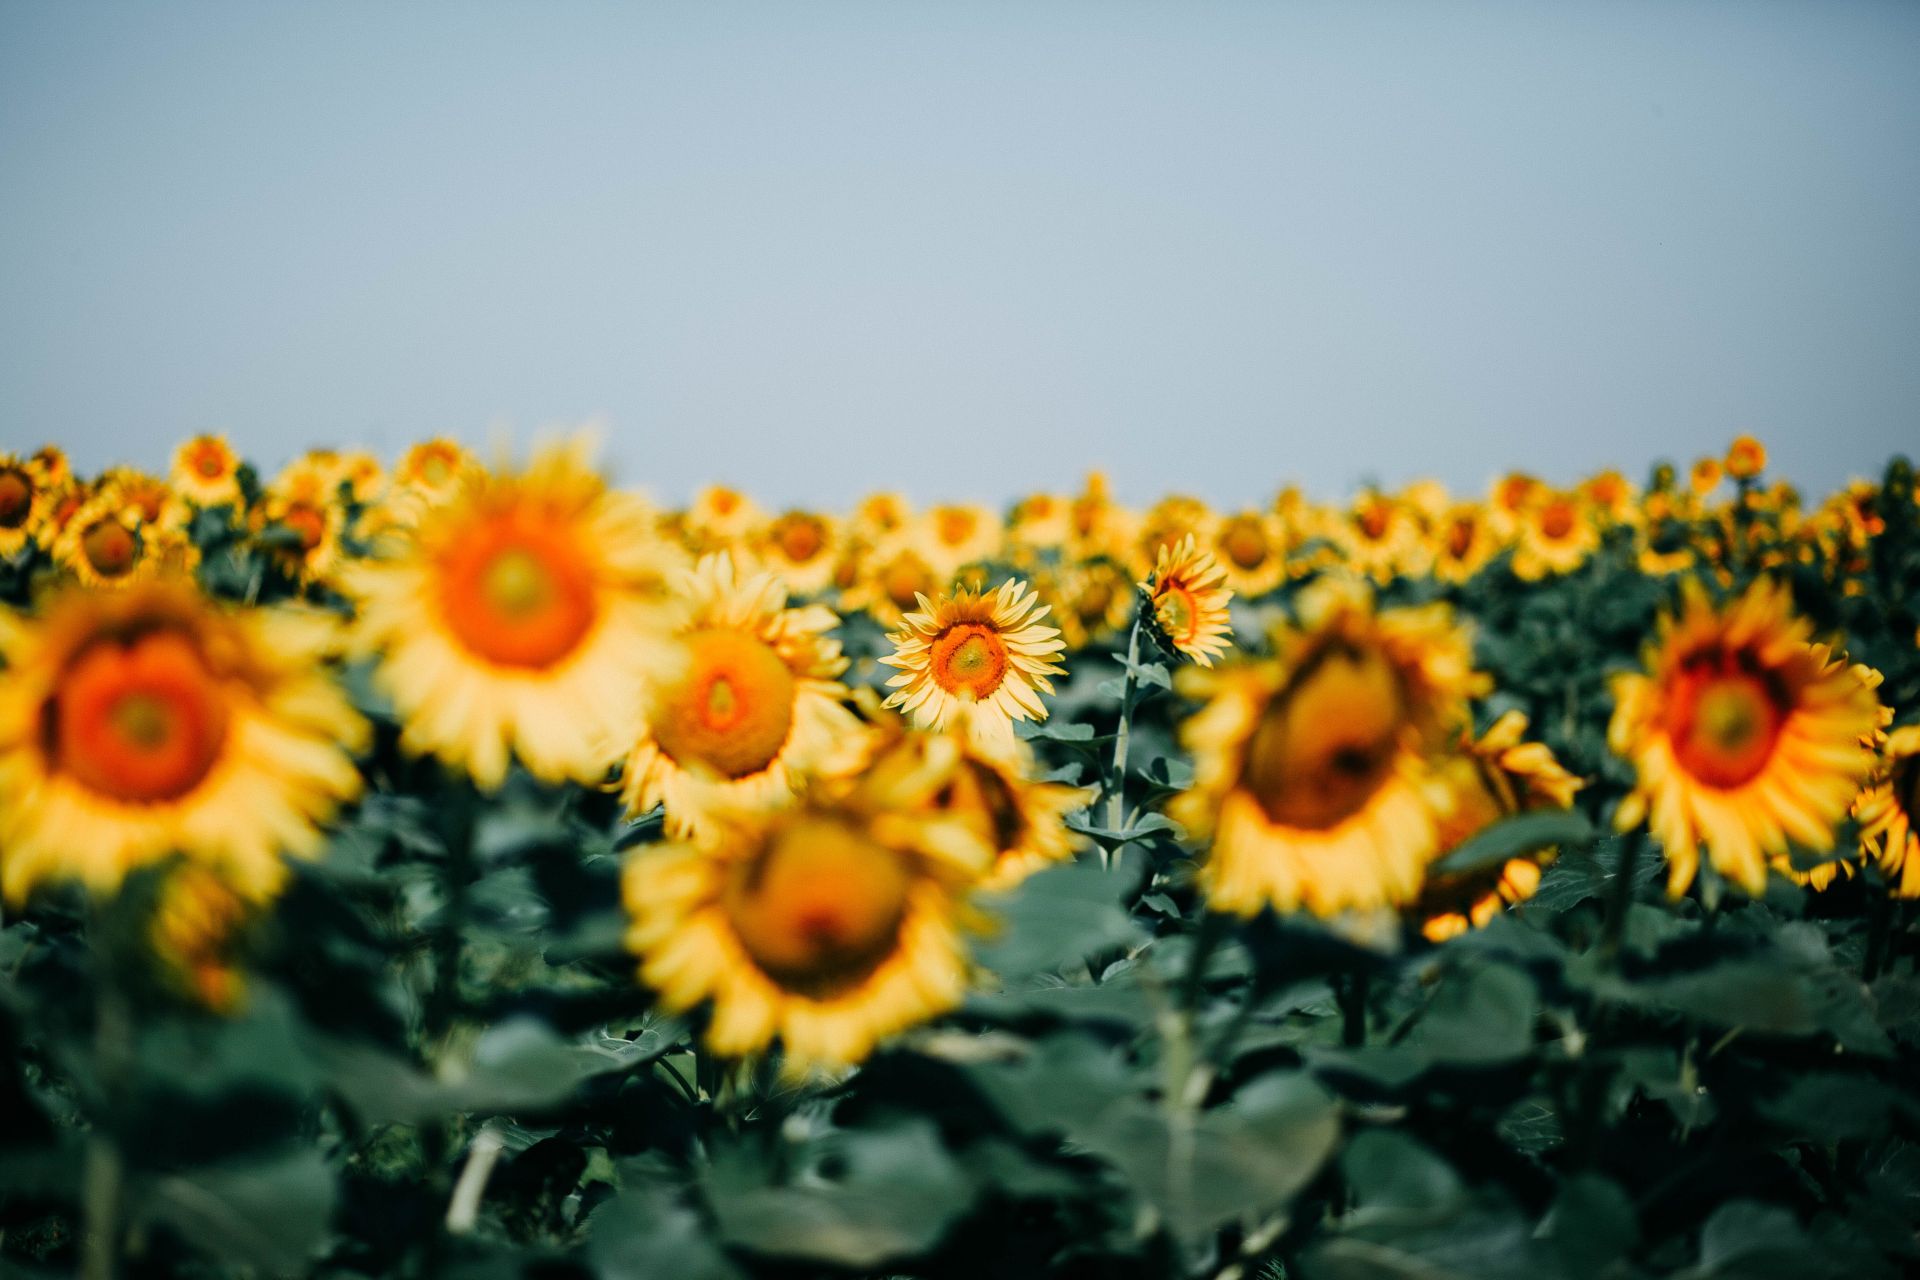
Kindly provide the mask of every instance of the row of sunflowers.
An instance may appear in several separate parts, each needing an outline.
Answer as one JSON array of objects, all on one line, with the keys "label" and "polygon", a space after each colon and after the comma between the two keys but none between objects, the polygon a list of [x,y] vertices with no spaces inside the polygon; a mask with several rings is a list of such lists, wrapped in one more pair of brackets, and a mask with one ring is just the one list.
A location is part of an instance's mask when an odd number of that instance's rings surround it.
[{"label": "row of sunflowers", "polygon": [[[1920,491],[1904,461],[1809,508],[1751,439],[1641,487],[1610,471],[1563,489],[1516,473],[1469,500],[1429,483],[1324,507],[1287,488],[1266,508],[1222,512],[1185,496],[1132,510],[1093,476],[1079,494],[1031,494],[1005,511],[874,494],[849,513],[770,511],[718,486],[673,511],[608,485],[581,438],[493,467],[443,438],[385,465],[366,452],[312,451],[266,482],[217,436],[181,444],[165,480],[123,468],[82,480],[55,446],[0,463],[0,886],[7,904],[6,1098],[25,1120],[0,1148],[0,1258],[93,1274],[220,1265],[330,1275],[560,1268],[589,1274],[944,1273],[956,1267],[1149,1275],[1705,1274],[1759,1222],[1775,1254],[1868,1275],[1913,1263],[1915,997],[1908,901],[1920,896]],[[1775,1185],[1823,1145],[1808,1132],[1839,1095],[1875,1100],[1792,1195]],[[280,1097],[263,1129],[221,1141],[151,1127],[159,1111],[230,1124]],[[1707,1188],[1673,1221],[1649,1199],[1678,1159]],[[1778,1119],[1783,1080],[1812,1053],[1821,1090]],[[1622,1215],[1634,1220],[1591,1272],[1576,1256]],[[1434,1203],[1400,1204],[1416,1166]],[[264,1207],[296,1225],[247,1228]]]}]

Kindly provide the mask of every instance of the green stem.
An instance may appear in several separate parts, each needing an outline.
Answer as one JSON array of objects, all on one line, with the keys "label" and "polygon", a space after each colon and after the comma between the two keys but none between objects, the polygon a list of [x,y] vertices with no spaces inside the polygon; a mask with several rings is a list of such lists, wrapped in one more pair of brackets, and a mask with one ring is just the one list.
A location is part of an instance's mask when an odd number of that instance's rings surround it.
[{"label": "green stem", "polygon": [[1354,971],[1341,986],[1339,1002],[1342,1014],[1342,1044],[1350,1049],[1365,1045],[1367,1029],[1367,1006],[1370,989],[1370,977],[1365,971]]},{"label": "green stem", "polygon": [[1882,892],[1875,899],[1870,910],[1868,935],[1864,946],[1862,958],[1862,982],[1870,984],[1878,978],[1884,965],[1893,905],[1890,892]]},{"label": "green stem", "polygon": [[1605,959],[1616,962],[1624,938],[1625,924],[1634,899],[1634,875],[1643,840],[1637,834],[1624,837],[1608,912],[1603,931],[1601,946]]},{"label": "green stem", "polygon": [[125,1195],[125,1161],[116,1135],[117,1108],[132,1055],[132,1013],[103,940],[103,912],[95,911],[91,929],[95,963],[96,999],[93,1057],[99,1103],[86,1147],[83,1181],[83,1229],[81,1277],[85,1280],[112,1280],[117,1270]]},{"label": "green stem", "polygon": [[434,972],[432,986],[424,1013],[426,1047],[430,1057],[439,1058],[460,1008],[459,988],[463,938],[473,876],[472,835],[474,800],[464,779],[450,783],[442,827],[445,850],[441,919],[432,939]]},{"label": "green stem", "polygon": [[1115,831],[1124,830],[1125,812],[1124,798],[1131,718],[1134,708],[1141,622],[1137,606],[1129,638],[1127,664],[1123,682],[1122,700],[1108,784],[1108,828]]}]

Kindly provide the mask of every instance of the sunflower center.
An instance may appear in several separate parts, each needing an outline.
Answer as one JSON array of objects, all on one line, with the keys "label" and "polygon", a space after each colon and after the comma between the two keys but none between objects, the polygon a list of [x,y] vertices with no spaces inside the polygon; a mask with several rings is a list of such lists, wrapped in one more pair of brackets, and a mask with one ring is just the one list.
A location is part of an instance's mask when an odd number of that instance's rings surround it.
[{"label": "sunflower center", "polygon": [[917,605],[917,593],[928,587],[926,575],[912,562],[903,558],[892,561],[884,572],[883,587],[892,603],[900,609],[911,609]]},{"label": "sunflower center", "polygon": [[1471,549],[1475,539],[1476,527],[1472,518],[1455,518],[1450,527],[1447,544],[1448,551],[1451,557],[1458,559],[1465,557]]},{"label": "sunflower center", "polygon": [[507,516],[477,530],[450,550],[443,565],[442,604],[450,630],[467,649],[484,659],[507,667],[549,668],[572,653],[591,629],[597,614],[591,565],[566,530],[523,516]]},{"label": "sunflower center", "polygon": [[1377,540],[1385,536],[1389,525],[1390,512],[1384,503],[1374,503],[1363,509],[1359,516],[1359,525],[1368,538]]},{"label": "sunflower center", "polygon": [[205,445],[196,451],[193,467],[201,477],[209,480],[221,477],[225,471],[225,460],[217,448]]},{"label": "sunflower center", "polygon": [[1783,693],[1776,682],[1736,661],[1707,659],[1694,662],[1683,672],[1675,703],[1672,737],[1676,756],[1684,768],[1710,786],[1729,788],[1743,784],[1761,772],[1772,756],[1784,722]]},{"label": "sunflower center", "polygon": [[280,523],[292,529],[299,535],[301,552],[310,552],[318,546],[324,537],[327,520],[321,511],[307,504],[297,504],[288,508],[280,517]]},{"label": "sunflower center", "polygon": [[974,513],[964,510],[949,510],[941,511],[937,518],[938,536],[943,543],[950,546],[961,544],[974,533],[976,526],[976,517]]},{"label": "sunflower center", "polygon": [[929,658],[930,670],[936,683],[948,693],[977,700],[989,697],[999,688],[1008,667],[1009,655],[1003,639],[993,629],[976,623],[961,623],[950,628],[932,643]]},{"label": "sunflower center", "polygon": [[95,792],[123,802],[148,803],[177,799],[193,791],[214,769],[226,739],[229,715],[217,683],[191,639],[172,631],[153,631],[128,641],[101,640],[83,650],[65,672],[57,694],[43,708],[44,741],[56,768]]},{"label": "sunflower center", "polygon": [[1257,567],[1266,560],[1268,552],[1267,543],[1257,526],[1246,520],[1238,520],[1233,524],[1220,544],[1231,561],[1241,570],[1250,570]]},{"label": "sunflower center", "polygon": [[738,779],[764,770],[780,754],[791,732],[796,692],[795,675],[778,653],[757,637],[737,631],[703,630],[685,637],[686,667],[674,684],[657,700],[651,729],[662,749],[678,764],[709,769],[728,779]]},{"label": "sunflower center", "polygon": [[17,470],[0,471],[0,527],[15,528],[24,523],[32,507],[33,490],[30,480]]},{"label": "sunflower center", "polygon": [[1312,664],[1295,687],[1271,703],[1248,741],[1243,783],[1273,823],[1303,829],[1328,830],[1363,810],[1392,772],[1408,712],[1399,675],[1379,651],[1334,649]]},{"label": "sunflower center", "polygon": [[823,548],[825,540],[819,522],[809,517],[790,517],[783,521],[777,535],[777,541],[784,555],[792,562],[803,563],[813,558]]},{"label": "sunflower center", "polygon": [[911,884],[906,860],[838,820],[807,819],[782,829],[759,856],[741,864],[722,892],[722,907],[743,949],[759,969],[782,988],[813,999],[833,999],[859,986],[897,949]]},{"label": "sunflower center", "polygon": [[139,556],[140,543],[136,534],[116,520],[104,518],[88,528],[81,536],[81,547],[89,566],[102,577],[111,578],[122,576],[133,568]]},{"label": "sunflower center", "polygon": [[1190,592],[1180,585],[1173,584],[1164,588],[1163,592],[1155,602],[1155,618],[1168,637],[1178,640],[1190,639],[1195,629],[1199,610]]},{"label": "sunflower center", "polygon": [[1550,539],[1557,540],[1567,537],[1573,530],[1575,522],[1575,514],[1571,505],[1565,502],[1554,502],[1543,510],[1540,520],[1540,528],[1543,535]]},{"label": "sunflower center", "polygon": [[936,807],[944,812],[957,815],[990,843],[996,854],[1003,855],[1016,848],[1025,836],[1026,826],[1016,796],[1005,780],[994,769],[967,759],[956,771],[951,780],[935,797]]}]

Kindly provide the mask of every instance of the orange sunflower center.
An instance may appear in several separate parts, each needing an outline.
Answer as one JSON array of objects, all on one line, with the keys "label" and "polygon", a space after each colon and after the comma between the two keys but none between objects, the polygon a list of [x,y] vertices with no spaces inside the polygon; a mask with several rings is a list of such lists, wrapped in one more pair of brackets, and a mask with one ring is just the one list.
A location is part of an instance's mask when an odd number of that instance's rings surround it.
[{"label": "orange sunflower center", "polygon": [[1571,504],[1564,501],[1555,501],[1544,508],[1540,517],[1539,526],[1543,535],[1549,539],[1558,540],[1565,538],[1574,531],[1576,514]]},{"label": "orange sunflower center", "polygon": [[741,864],[722,891],[722,907],[742,947],[758,968],[781,987],[814,999],[830,999],[857,987],[896,951],[912,884],[906,860],[840,821],[811,819],[793,824],[776,834],[760,855]]},{"label": "orange sunflower center", "polygon": [[1759,774],[1771,759],[1789,709],[1787,693],[1777,680],[1738,654],[1710,654],[1694,658],[1683,666],[1673,686],[1668,724],[1677,760],[1691,775],[1710,786],[1724,788],[1740,786]]},{"label": "orange sunflower center", "polygon": [[95,792],[123,802],[148,803],[177,799],[193,791],[215,767],[228,733],[228,707],[217,682],[194,643],[180,632],[151,631],[127,641],[104,639],[85,647],[65,670],[58,692],[43,708],[44,740],[56,768]]},{"label": "orange sunflower center", "polygon": [[325,513],[313,506],[302,503],[289,507],[279,518],[280,523],[294,530],[300,537],[300,548],[303,553],[313,551],[324,538],[327,522]]},{"label": "orange sunflower center", "polygon": [[1363,810],[1391,774],[1408,714],[1403,684],[1395,668],[1377,650],[1334,648],[1312,663],[1293,688],[1270,703],[1250,738],[1244,768],[1244,784],[1272,822],[1280,825],[1312,830],[1328,830]]},{"label": "orange sunflower center", "polygon": [[203,443],[195,448],[191,462],[192,469],[203,478],[210,480],[221,478],[227,472],[227,461],[225,453],[217,444]]},{"label": "orange sunflower center", "polygon": [[973,535],[977,526],[976,513],[962,509],[943,509],[936,517],[937,536],[944,545],[955,546],[962,544]]},{"label": "orange sunflower center", "polygon": [[33,486],[30,478],[17,469],[0,470],[0,528],[17,528],[25,522],[31,510],[33,495]]},{"label": "orange sunflower center", "polygon": [[761,772],[781,753],[792,728],[797,680],[785,661],[765,642],[741,631],[699,630],[685,637],[686,669],[657,702],[651,727],[660,746],[678,764],[708,768],[730,780]]},{"label": "orange sunflower center", "polygon": [[1446,544],[1448,553],[1453,559],[1462,559],[1470,552],[1476,539],[1477,529],[1476,521],[1469,517],[1458,517],[1451,523]]},{"label": "orange sunflower center", "polygon": [[1242,570],[1250,570],[1256,568],[1266,560],[1268,555],[1267,541],[1258,526],[1249,520],[1239,519],[1230,525],[1220,544],[1232,563]]},{"label": "orange sunflower center", "polygon": [[1391,512],[1385,503],[1373,503],[1362,509],[1358,517],[1358,524],[1368,538],[1378,540],[1385,536],[1389,527]]},{"label": "orange sunflower center", "polygon": [[907,610],[917,606],[917,593],[926,590],[931,584],[927,574],[921,565],[907,557],[899,557],[888,563],[882,575],[882,587],[889,599],[898,609]]},{"label": "orange sunflower center", "polygon": [[934,641],[929,651],[929,669],[936,683],[948,693],[978,701],[989,697],[999,688],[1009,666],[1009,652],[999,633],[991,627],[978,623],[959,623],[949,628]]},{"label": "orange sunflower center", "polygon": [[1196,629],[1199,616],[1198,605],[1191,592],[1181,583],[1176,581],[1163,584],[1156,596],[1154,607],[1156,620],[1168,637],[1177,641],[1191,639]]},{"label": "orange sunflower center", "polygon": [[784,556],[792,563],[806,563],[821,551],[825,544],[824,531],[819,521],[810,516],[795,516],[783,517],[776,532],[776,541]]},{"label": "orange sunflower center", "polygon": [[102,577],[117,578],[129,572],[138,560],[142,544],[137,535],[115,519],[101,519],[83,532],[79,543],[90,568]]},{"label": "orange sunflower center", "polygon": [[469,650],[487,661],[509,667],[548,668],[573,653],[592,627],[598,612],[592,566],[569,528],[533,513],[511,512],[482,523],[449,549],[442,562],[441,599],[444,615],[453,634]]}]

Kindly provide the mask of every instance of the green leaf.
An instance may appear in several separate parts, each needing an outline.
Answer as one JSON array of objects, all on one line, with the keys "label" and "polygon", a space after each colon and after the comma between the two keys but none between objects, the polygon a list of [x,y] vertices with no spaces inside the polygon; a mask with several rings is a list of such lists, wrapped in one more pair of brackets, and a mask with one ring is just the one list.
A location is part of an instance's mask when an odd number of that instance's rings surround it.
[{"label": "green leaf", "polygon": [[1739,1199],[1717,1209],[1702,1229],[1698,1265],[1676,1275],[1676,1280],[1710,1280],[1715,1277],[1738,1277],[1742,1280],[1811,1280],[1818,1277],[1837,1277],[1842,1274],[1839,1260],[1816,1247],[1788,1209]]},{"label": "green leaf", "polygon": [[1087,836],[1106,849],[1113,850],[1163,834],[1176,838],[1182,833],[1182,828],[1162,813],[1146,812],[1136,816],[1133,822],[1124,829],[1114,829],[1094,824],[1084,813],[1069,814],[1064,823],[1071,830]]},{"label": "green leaf", "polygon": [[1424,1052],[1434,1062],[1461,1065],[1484,1065],[1510,1060],[1531,1052],[1534,1044],[1533,1027],[1540,1006],[1531,978],[1512,968],[1491,964],[1442,980],[1424,1016],[1414,1026],[1405,1043]]},{"label": "green leaf", "polygon": [[981,964],[1008,983],[1082,964],[1090,954],[1134,946],[1142,937],[1139,928],[1120,904],[1133,885],[1137,875],[1120,867],[1106,871],[1095,860],[1087,859],[1046,869],[1030,877],[1007,894],[983,895],[982,904],[1000,920],[1000,932],[977,950]]},{"label": "green leaf", "polygon": [[197,1247],[225,1262],[252,1267],[271,1274],[303,1273],[311,1256],[327,1237],[335,1196],[334,1176],[317,1150],[304,1150],[265,1162],[218,1166],[161,1178],[146,1186],[132,1201],[142,1223],[167,1225]]},{"label": "green leaf", "polygon": [[705,1224],[693,1210],[677,1202],[666,1190],[655,1187],[644,1187],[621,1194],[596,1209],[588,1220],[587,1257],[598,1280],[652,1280],[669,1276],[679,1280],[737,1280],[742,1274],[708,1235]]},{"label": "green leaf", "polygon": [[1436,876],[1466,875],[1499,867],[1510,860],[1557,846],[1581,843],[1594,837],[1594,828],[1584,814],[1572,809],[1545,809],[1514,815],[1486,827],[1429,867],[1429,874]]},{"label": "green leaf", "polygon": [[1604,1275],[1615,1261],[1629,1255],[1638,1241],[1638,1220],[1631,1200],[1618,1184],[1597,1174],[1577,1174],[1564,1181],[1548,1213],[1540,1225],[1539,1234],[1548,1241],[1570,1275],[1586,1280]]}]

